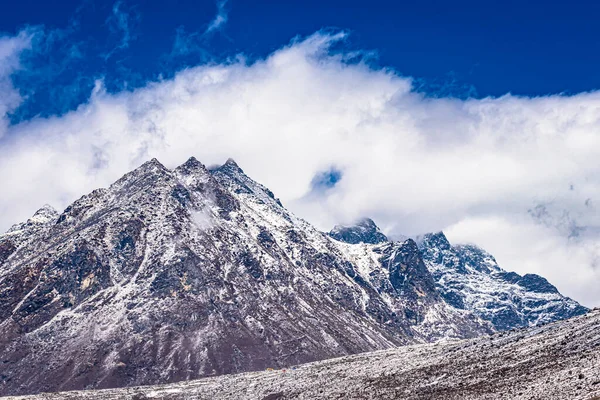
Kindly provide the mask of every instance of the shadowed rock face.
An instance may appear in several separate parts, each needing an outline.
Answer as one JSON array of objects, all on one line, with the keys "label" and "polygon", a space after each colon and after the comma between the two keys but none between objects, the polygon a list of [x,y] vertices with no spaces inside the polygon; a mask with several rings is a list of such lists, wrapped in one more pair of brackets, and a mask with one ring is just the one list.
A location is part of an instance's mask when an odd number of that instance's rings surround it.
[{"label": "shadowed rock face", "polygon": [[105,189],[98,189],[74,202],[60,214],[48,207],[0,237],[0,395],[87,388],[103,388],[172,382],[207,376],[284,366],[411,343],[474,336],[491,331],[490,326],[467,312],[444,303],[414,241],[390,243],[371,224],[364,225],[371,236],[355,245],[338,242],[287,211],[269,190],[246,176],[233,160],[211,171],[193,158],[172,171],[152,159]]},{"label": "shadowed rock face", "polygon": [[0,264],[1,266],[16,249],[16,247],[14,243],[13,243],[9,240],[5,240],[4,242],[0,243]]}]

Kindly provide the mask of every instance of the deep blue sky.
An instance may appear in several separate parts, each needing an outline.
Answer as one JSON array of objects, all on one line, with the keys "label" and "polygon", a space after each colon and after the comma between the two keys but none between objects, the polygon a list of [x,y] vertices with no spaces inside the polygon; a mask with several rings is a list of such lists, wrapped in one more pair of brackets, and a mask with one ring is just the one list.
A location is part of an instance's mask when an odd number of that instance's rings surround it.
[{"label": "deep blue sky", "polygon": [[[322,28],[340,28],[351,32],[349,44],[352,48],[377,51],[376,65],[394,67],[400,74],[415,77],[421,90],[433,96],[484,97],[509,93],[533,96],[557,93],[576,93],[600,88],[600,2],[586,1],[419,1],[407,2],[376,0],[365,1],[311,0],[260,1],[230,0],[225,6],[229,21],[211,35],[201,35],[218,12],[215,1],[171,0],[167,1],[149,0],[98,1],[64,0],[57,2],[26,0],[12,1],[2,0],[0,15],[0,32],[12,35],[27,26],[43,29],[44,34],[36,36],[36,52],[24,55],[25,69],[14,76],[14,83],[29,100],[12,116],[13,123],[39,115],[59,114],[74,108],[88,97],[95,79],[103,77],[109,92],[140,86],[149,80],[170,76],[179,69],[207,61],[218,61],[241,52],[252,57],[261,57],[286,44],[296,35],[308,35]],[[176,37],[188,46],[188,52],[172,52]],[[126,37],[123,22],[128,27]]]}]

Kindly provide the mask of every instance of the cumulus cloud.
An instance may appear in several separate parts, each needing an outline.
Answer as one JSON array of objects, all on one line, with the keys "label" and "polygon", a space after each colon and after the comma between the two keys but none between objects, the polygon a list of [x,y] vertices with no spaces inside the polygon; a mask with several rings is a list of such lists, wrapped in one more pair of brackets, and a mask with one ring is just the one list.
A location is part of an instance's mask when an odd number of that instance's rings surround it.
[{"label": "cumulus cloud", "polygon": [[[469,99],[426,97],[415,90],[414,81],[387,69],[375,68],[352,52],[344,50],[345,32],[319,32],[309,37],[296,39],[263,59],[248,63],[242,56],[226,63],[202,65],[179,72],[172,79],[154,82],[138,90],[109,94],[98,84],[87,103],[62,117],[38,118],[12,126],[0,145],[0,181],[4,187],[0,202],[0,231],[31,214],[45,202],[62,208],[91,189],[110,184],[124,173],[154,156],[172,168],[194,155],[209,166],[233,157],[250,176],[271,188],[285,205],[323,230],[362,216],[372,216],[388,235],[415,234],[444,229],[452,242],[476,242],[495,255],[504,269],[543,274],[568,295],[588,305],[600,305],[600,273],[598,269],[600,217],[594,207],[600,199],[600,92],[590,92],[572,96],[520,97],[508,95],[499,98]],[[315,191],[315,182],[326,182],[325,187]],[[565,226],[578,226],[574,237]]]}]

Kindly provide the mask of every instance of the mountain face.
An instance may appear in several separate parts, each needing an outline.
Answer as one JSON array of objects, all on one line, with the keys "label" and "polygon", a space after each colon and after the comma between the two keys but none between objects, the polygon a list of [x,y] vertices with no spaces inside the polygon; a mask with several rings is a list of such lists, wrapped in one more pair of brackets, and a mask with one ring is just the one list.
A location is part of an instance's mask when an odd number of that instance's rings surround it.
[{"label": "mountain face", "polygon": [[501,269],[494,258],[488,253],[474,245],[465,245],[451,246],[443,232],[424,235],[419,244],[425,264],[435,280],[437,289],[446,302],[459,309],[467,310],[484,320],[491,322],[496,330],[501,330],[538,325],[569,318],[586,313],[588,309],[559,293],[557,289],[542,277],[534,274],[527,274],[523,276]]},{"label": "mountain face", "polygon": [[333,239],[287,211],[268,189],[249,178],[232,160],[211,171],[193,158],[172,171],[153,159],[106,188],[96,190],[69,205],[61,214],[45,206],[27,221],[0,235],[0,395],[62,390],[115,387],[172,382],[206,376],[293,365],[299,363],[413,343],[478,336],[492,331],[492,326],[469,311],[456,308],[445,301],[415,241],[384,242],[375,226],[364,225],[368,243],[349,244]]},{"label": "mountain face", "polygon": [[[541,276],[533,274],[520,275],[514,272],[508,272],[500,268],[493,256],[477,246],[471,245],[462,245],[452,246],[442,232],[427,234],[418,239],[420,255],[427,270],[421,276],[431,276],[437,290],[446,303],[455,308],[469,312],[485,321],[490,322],[496,331],[500,331],[543,324],[584,314],[589,310],[572,300],[560,294],[557,289]],[[388,241],[369,218],[358,222],[355,226],[336,227],[328,234],[333,238],[353,244],[362,243],[380,243]]]}]

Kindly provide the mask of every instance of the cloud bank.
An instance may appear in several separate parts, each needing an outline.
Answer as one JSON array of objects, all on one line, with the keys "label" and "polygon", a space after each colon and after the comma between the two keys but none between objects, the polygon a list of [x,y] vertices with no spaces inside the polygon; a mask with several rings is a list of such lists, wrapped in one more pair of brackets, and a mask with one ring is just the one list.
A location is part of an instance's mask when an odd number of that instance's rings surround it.
[{"label": "cloud bank", "polygon": [[[369,215],[391,236],[445,230],[452,242],[475,242],[493,253],[504,269],[542,274],[568,295],[589,306],[600,305],[600,282],[599,261],[600,215],[596,208],[600,199],[600,92],[530,98],[510,96],[479,99],[429,98],[415,91],[414,81],[388,69],[375,68],[357,52],[344,49],[345,32],[319,32],[309,37],[296,39],[264,59],[250,62],[241,57],[227,63],[202,65],[178,72],[173,79],[151,82],[138,90],[109,94],[99,80],[85,105],[60,117],[36,118],[10,126],[5,124],[0,144],[0,231],[25,218],[46,202],[61,209],[83,194],[113,181],[153,156],[172,168],[193,155],[209,166],[233,157],[249,175],[272,189],[288,208],[323,229]],[[3,122],[20,98],[8,78],[18,65],[18,52],[27,46],[26,35],[0,39],[0,84],[4,95],[0,107]]]}]

